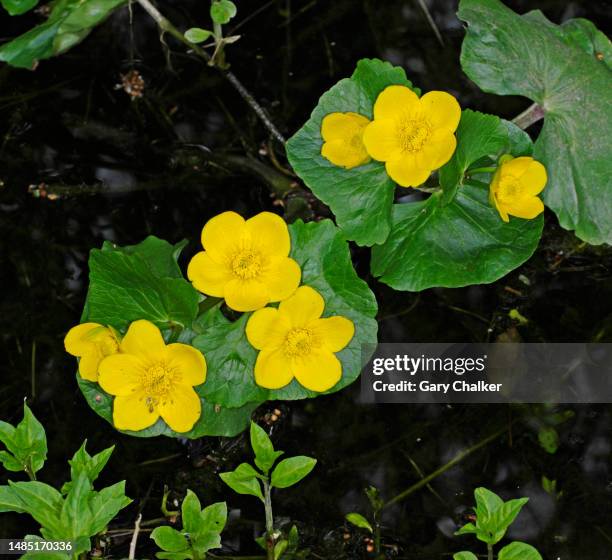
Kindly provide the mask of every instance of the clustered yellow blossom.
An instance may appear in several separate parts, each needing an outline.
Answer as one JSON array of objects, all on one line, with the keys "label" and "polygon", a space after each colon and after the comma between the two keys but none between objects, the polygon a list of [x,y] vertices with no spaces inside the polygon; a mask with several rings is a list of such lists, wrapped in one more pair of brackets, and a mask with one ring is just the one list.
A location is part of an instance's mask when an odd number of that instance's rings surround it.
[{"label": "clustered yellow blossom", "polygon": [[323,118],[321,134],[324,140],[321,154],[332,163],[349,169],[365,163],[371,158],[385,163],[387,174],[399,185],[405,187],[415,187],[424,183],[431,173],[449,161],[456,148],[455,134],[461,115],[461,109],[456,99],[446,92],[432,91],[419,98],[416,93],[406,86],[392,85],[382,91],[377,98],[373,110],[374,119],[370,122],[366,117],[352,113],[332,113]]},{"label": "clustered yellow blossom", "polygon": [[530,157],[520,157],[514,158],[510,155],[500,157],[499,165],[490,184],[489,196],[491,203],[497,210],[504,221],[509,222],[509,215],[532,220],[544,211],[544,205],[541,199],[537,196],[545,187],[547,180],[547,174],[544,165]]}]

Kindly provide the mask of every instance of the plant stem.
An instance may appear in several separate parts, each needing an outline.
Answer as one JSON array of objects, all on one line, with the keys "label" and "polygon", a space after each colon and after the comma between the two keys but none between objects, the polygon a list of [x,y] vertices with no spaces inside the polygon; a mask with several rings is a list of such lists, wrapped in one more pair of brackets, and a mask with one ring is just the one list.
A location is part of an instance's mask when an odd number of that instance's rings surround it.
[{"label": "plant stem", "polygon": [[493,560],[493,545],[491,544],[487,544],[487,548],[488,552],[487,559],[489,560]]},{"label": "plant stem", "polygon": [[268,560],[274,560],[274,526],[271,496],[271,488],[268,480],[263,480],[264,496],[264,500],[266,524],[266,551]]},{"label": "plant stem", "polygon": [[543,108],[535,102],[524,111],[511,121],[520,128],[524,130],[536,122],[544,118],[545,114]]},{"label": "plant stem", "polygon": [[29,458],[27,463],[24,468],[25,471],[29,477],[31,481],[35,481],[37,480],[35,472],[32,466],[32,460],[33,459]]},{"label": "plant stem", "polygon": [[447,463],[394,497],[386,502],[383,506],[383,509],[402,500],[429,483],[429,482],[442,474],[460,462],[468,456],[496,439],[507,431],[507,426],[499,430],[467,449],[459,453]]},{"label": "plant stem", "polygon": [[[210,63],[211,59],[210,55],[203,49],[199,46],[191,42],[167,19],[160,12],[149,0],[136,0],[140,5],[155,21],[162,32],[167,32],[194,52],[199,57]],[[234,74],[221,68],[217,67],[248,104],[269,131],[281,144],[285,144],[285,139],[272,122],[261,105],[255,99],[244,87]]]}]

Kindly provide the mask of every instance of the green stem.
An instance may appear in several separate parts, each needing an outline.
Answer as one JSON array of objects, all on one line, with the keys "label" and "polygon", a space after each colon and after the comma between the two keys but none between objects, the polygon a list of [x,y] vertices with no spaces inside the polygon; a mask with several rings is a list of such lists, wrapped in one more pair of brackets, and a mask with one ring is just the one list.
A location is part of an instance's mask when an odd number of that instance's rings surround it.
[{"label": "green stem", "polygon": [[488,544],[487,547],[488,552],[487,559],[489,560],[493,560],[493,546],[492,544]]},{"label": "green stem", "polygon": [[264,496],[264,500],[266,524],[266,551],[268,560],[274,560],[274,526],[271,496],[271,488],[268,480],[263,480]]},{"label": "green stem", "polygon": [[431,481],[456,465],[471,454],[485,446],[509,430],[507,426],[499,430],[467,449],[459,453],[447,463],[397,495],[383,504],[383,509],[398,502],[404,499],[419,489],[425,486]]},{"label": "green stem", "polygon": [[26,473],[29,477],[31,481],[35,481],[37,480],[35,472],[32,466],[32,459],[30,456],[27,463],[24,467],[24,469]]},{"label": "green stem", "polygon": [[220,23],[214,22],[213,25],[213,30],[215,41],[215,49],[211,58],[209,65],[213,66],[217,66],[222,69],[226,69],[228,66],[225,59],[224,45],[222,27]]},{"label": "green stem", "polygon": [[544,118],[545,114],[543,108],[536,103],[534,103],[511,121],[520,128],[524,130],[536,122]]}]

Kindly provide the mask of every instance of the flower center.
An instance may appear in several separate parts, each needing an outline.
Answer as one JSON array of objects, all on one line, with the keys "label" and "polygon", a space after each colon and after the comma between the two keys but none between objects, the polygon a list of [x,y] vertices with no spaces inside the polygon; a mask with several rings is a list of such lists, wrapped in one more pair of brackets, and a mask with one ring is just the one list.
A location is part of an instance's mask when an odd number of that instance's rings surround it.
[{"label": "flower center", "polygon": [[523,187],[514,177],[510,176],[501,179],[498,192],[498,198],[501,202],[510,203],[522,198],[523,194]]},{"label": "flower center", "polygon": [[151,399],[157,402],[157,399],[165,397],[171,390],[177,380],[175,370],[169,368],[165,362],[157,362],[145,370],[141,377],[141,382],[144,393],[147,395],[147,400]]},{"label": "flower center", "polygon": [[231,267],[234,274],[243,280],[255,278],[261,273],[262,267],[262,261],[261,256],[259,253],[248,250],[243,250],[236,254],[231,263]]},{"label": "flower center", "polygon": [[309,354],[315,346],[317,346],[317,340],[311,331],[305,328],[293,328],[286,336],[284,343],[284,351],[287,356],[292,357],[301,357]]},{"label": "flower center", "polygon": [[397,125],[397,133],[402,150],[408,152],[415,152],[420,151],[431,135],[431,128],[427,121],[423,119],[402,118]]}]

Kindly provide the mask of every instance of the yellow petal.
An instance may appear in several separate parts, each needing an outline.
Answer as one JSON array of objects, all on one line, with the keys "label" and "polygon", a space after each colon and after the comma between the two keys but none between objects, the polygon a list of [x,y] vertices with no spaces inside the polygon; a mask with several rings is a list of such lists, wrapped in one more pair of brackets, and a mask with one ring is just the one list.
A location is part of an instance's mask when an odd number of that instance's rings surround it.
[{"label": "yellow petal", "polygon": [[150,407],[144,394],[138,392],[125,396],[119,396],[114,399],[113,410],[113,423],[117,429],[124,430],[140,431],[154,424],[159,419],[159,413],[155,407]]},{"label": "yellow petal", "polygon": [[192,386],[198,385],[205,382],[206,378],[207,366],[205,359],[202,353],[192,346],[180,343],[174,343],[167,346],[167,354],[168,364],[171,369],[175,369],[180,372],[181,378],[180,383]]},{"label": "yellow petal", "polygon": [[370,121],[367,117],[353,112],[339,113],[341,112],[329,113],[323,118],[321,126],[321,132],[322,138],[326,141],[339,140],[345,140],[349,139],[361,131],[367,126]]},{"label": "yellow petal", "polygon": [[510,156],[505,158],[503,162],[500,158],[501,167],[500,172],[502,178],[509,175],[517,178],[524,174],[534,161],[532,157],[525,156],[514,158]]},{"label": "yellow petal", "polygon": [[291,371],[291,362],[281,349],[266,349],[259,352],[256,362],[254,371],[256,384],[267,389],[279,389],[285,386],[291,382],[293,378]]},{"label": "yellow petal", "polygon": [[456,148],[456,138],[453,133],[445,129],[434,129],[430,137],[427,142],[423,147],[423,153],[426,159],[425,160],[432,170],[439,168],[450,160]]},{"label": "yellow petal", "polygon": [[86,323],[80,324],[70,329],[66,335],[64,341],[65,348],[68,353],[74,356],[81,356],[89,351],[91,348],[92,341],[88,339],[87,335],[91,333],[91,331],[104,327],[100,324],[88,322]]},{"label": "yellow petal", "polygon": [[160,331],[154,324],[146,320],[138,320],[131,323],[126,334],[121,343],[121,352],[134,355],[141,358],[162,360],[165,353],[165,344]]},{"label": "yellow petal", "polygon": [[159,413],[168,426],[176,432],[182,433],[191,430],[201,415],[201,400],[193,388],[178,384],[173,390],[159,406]]},{"label": "yellow petal", "polygon": [[269,301],[274,302],[281,301],[292,295],[298,287],[301,279],[301,271],[300,267],[296,261],[290,258],[281,258],[272,260],[264,273],[260,276],[259,280],[267,286],[269,293]]},{"label": "yellow petal", "polygon": [[243,312],[250,311],[254,311],[263,307],[270,302],[270,294],[266,285],[256,280],[250,280],[234,279],[226,285],[225,292],[225,300],[227,305],[232,309]]},{"label": "yellow petal", "polygon": [[537,197],[529,197],[516,201],[513,205],[508,207],[508,214],[521,218],[528,219],[532,219],[536,217],[544,211],[544,206],[542,201]]},{"label": "yellow petal", "polygon": [[187,275],[189,279],[197,290],[205,294],[216,297],[223,297],[225,285],[233,278],[231,271],[228,266],[219,263],[213,260],[207,252],[202,251],[196,254],[191,260],[188,266]]},{"label": "yellow petal", "polygon": [[104,357],[100,348],[96,344],[91,344],[90,348],[87,352],[83,353],[79,361],[79,373],[82,378],[94,382],[98,381],[98,371],[100,363]]},{"label": "yellow petal", "polygon": [[329,390],[340,381],[342,374],[342,367],[340,362],[332,352],[324,350],[310,353],[308,356],[294,360],[292,367],[294,376],[302,386],[310,390],[318,392],[323,392]]},{"label": "yellow petal", "polygon": [[502,208],[497,199],[497,191],[499,187],[500,176],[499,169],[497,170],[493,176],[492,180],[489,187],[489,201],[492,206],[497,210],[501,217],[504,222],[509,222],[509,217],[506,211]]},{"label": "yellow petal", "polygon": [[203,247],[209,254],[211,258],[221,264],[225,263],[230,259],[232,255],[240,249],[246,232],[245,220],[238,214],[234,212],[229,211],[220,214],[210,219],[205,225],[202,231],[201,239]]},{"label": "yellow petal", "polygon": [[292,327],[304,326],[321,316],[325,305],[323,297],[315,290],[308,286],[300,286],[291,297],[281,302],[278,309],[282,315],[286,317]]},{"label": "yellow petal", "polygon": [[246,328],[246,335],[249,342],[255,348],[260,350],[264,348],[277,348],[283,344],[285,337],[291,326],[288,320],[277,309],[268,307],[255,311],[248,321]]},{"label": "yellow petal", "polygon": [[420,103],[426,118],[434,128],[442,128],[450,132],[454,132],[457,128],[461,117],[461,108],[455,97],[445,92],[439,91],[430,91],[421,97]]},{"label": "yellow petal", "polygon": [[387,161],[397,155],[401,150],[396,129],[396,122],[391,119],[378,119],[368,125],[364,131],[363,140],[366,150],[371,157],[379,161]]},{"label": "yellow petal", "polygon": [[546,185],[547,181],[547,174],[546,169],[543,164],[542,164],[534,159],[524,172],[519,178],[520,183],[524,186],[524,193],[534,196],[540,193]]},{"label": "yellow petal", "polygon": [[99,366],[99,377],[98,381],[102,389],[108,393],[113,395],[126,396],[135,392],[141,385],[141,378],[144,372],[143,362],[133,355],[117,353],[109,356],[103,359]]},{"label": "yellow petal", "polygon": [[367,163],[370,159],[363,143],[362,137],[358,139],[360,143],[353,144],[342,139],[336,139],[325,142],[321,149],[321,155],[333,164],[347,169],[351,169]]},{"label": "yellow petal", "polygon": [[419,103],[419,98],[412,90],[405,86],[397,85],[391,85],[384,89],[378,96],[374,105],[374,120],[385,119],[393,119],[406,112],[418,111]]},{"label": "yellow petal", "polygon": [[349,344],[354,335],[355,329],[353,322],[345,317],[339,316],[335,316],[329,318],[319,319],[312,323],[311,327],[316,337],[321,340],[325,348],[332,352],[339,352]]},{"label": "yellow petal", "polygon": [[404,154],[386,162],[385,168],[388,174],[398,185],[405,187],[415,187],[424,183],[431,173],[431,169],[421,166],[415,154]]},{"label": "yellow petal", "polygon": [[253,250],[258,251],[267,256],[288,257],[290,250],[290,236],[286,222],[279,216],[270,212],[262,212],[246,221],[246,230],[250,237]]}]

